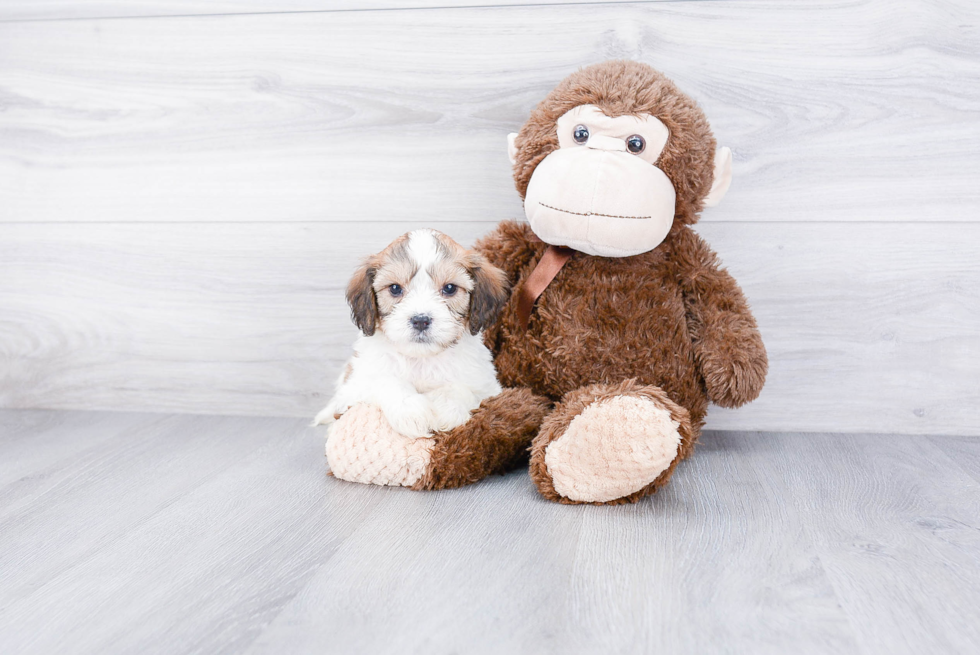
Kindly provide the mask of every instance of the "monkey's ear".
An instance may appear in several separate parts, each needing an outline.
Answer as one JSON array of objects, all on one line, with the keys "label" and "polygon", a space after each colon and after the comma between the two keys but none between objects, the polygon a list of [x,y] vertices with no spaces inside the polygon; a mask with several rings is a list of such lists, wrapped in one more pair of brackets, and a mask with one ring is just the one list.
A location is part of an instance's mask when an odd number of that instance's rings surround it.
[{"label": "monkey's ear", "polygon": [[508,156],[511,164],[514,165],[517,161],[517,157],[516,138],[518,135],[518,133],[510,133],[507,138],[508,144]]},{"label": "monkey's ear", "polygon": [[467,268],[474,281],[474,286],[470,300],[468,325],[470,333],[475,335],[493,325],[510,297],[510,286],[506,274],[500,269],[492,265],[481,255],[473,252],[469,257]]},{"label": "monkey's ear", "polygon": [[373,260],[369,259],[359,268],[350,281],[346,294],[346,298],[351,310],[351,314],[354,324],[367,336],[372,336],[375,331],[378,314],[378,308],[377,301],[373,286],[376,270]]},{"label": "monkey's ear", "polygon": [[714,162],[714,177],[712,186],[703,203],[705,207],[711,207],[716,206],[727,192],[731,184],[732,176],[732,153],[729,147],[723,147],[716,150]]}]

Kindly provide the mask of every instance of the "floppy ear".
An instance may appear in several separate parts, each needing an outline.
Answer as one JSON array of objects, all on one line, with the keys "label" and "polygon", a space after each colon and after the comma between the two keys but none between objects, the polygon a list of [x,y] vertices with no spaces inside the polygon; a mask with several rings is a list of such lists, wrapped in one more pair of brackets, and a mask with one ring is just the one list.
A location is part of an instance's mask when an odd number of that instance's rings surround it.
[{"label": "floppy ear", "polygon": [[468,257],[468,263],[467,268],[474,281],[474,286],[470,300],[468,325],[470,333],[474,335],[491,326],[496,320],[510,296],[510,286],[506,274],[500,269],[492,265],[481,255],[477,253],[471,253]]},{"label": "floppy ear", "polygon": [[346,294],[347,301],[350,306],[352,319],[356,326],[367,336],[372,336],[375,331],[378,314],[378,307],[373,285],[377,268],[372,257],[366,261],[357,271],[349,282]]}]

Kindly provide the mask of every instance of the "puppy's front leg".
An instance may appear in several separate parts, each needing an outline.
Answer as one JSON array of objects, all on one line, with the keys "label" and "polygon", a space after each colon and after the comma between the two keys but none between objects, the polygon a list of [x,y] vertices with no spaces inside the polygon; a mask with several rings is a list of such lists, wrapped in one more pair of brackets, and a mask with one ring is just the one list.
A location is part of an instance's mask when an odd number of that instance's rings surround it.
[{"label": "puppy's front leg", "polygon": [[336,421],[338,417],[346,412],[353,403],[348,400],[346,390],[342,386],[334,395],[328,403],[316,416],[312,425],[329,425]]},{"label": "puppy's front leg", "polygon": [[382,408],[386,418],[395,431],[412,438],[420,438],[429,436],[435,427],[436,421],[431,402],[423,395],[415,393],[396,400],[387,401]]},{"label": "puppy's front leg", "polygon": [[313,425],[330,425],[341,415],[346,412],[359,396],[358,384],[350,380],[353,369],[351,359],[336,381],[334,394],[328,403],[314,418]]},{"label": "puppy's front leg", "polygon": [[442,431],[451,429],[463,424],[469,419],[471,412],[480,405],[480,399],[468,386],[457,384],[449,384],[429,391],[424,394],[430,401],[433,407],[436,421],[433,429]]},{"label": "puppy's front leg", "polygon": [[374,390],[374,395],[386,418],[391,426],[395,431],[412,438],[420,438],[429,436],[435,427],[436,419],[431,400],[419,393],[409,384],[391,382],[387,384],[381,384]]}]

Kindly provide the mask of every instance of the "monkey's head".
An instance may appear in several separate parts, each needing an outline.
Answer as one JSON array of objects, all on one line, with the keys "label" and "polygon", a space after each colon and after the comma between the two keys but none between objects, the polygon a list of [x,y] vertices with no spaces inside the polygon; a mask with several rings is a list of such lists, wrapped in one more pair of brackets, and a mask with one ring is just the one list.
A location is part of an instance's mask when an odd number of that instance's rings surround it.
[{"label": "monkey's head", "polygon": [[566,78],[537,106],[519,133],[509,135],[509,149],[517,188],[524,199],[525,211],[533,232],[548,244],[566,246],[594,255],[610,257],[631,256],[652,250],[664,240],[674,223],[694,224],[702,207],[716,204],[726,192],[731,182],[731,152],[727,147],[718,150],[705,116],[693,100],[679,91],[669,79],[648,65],[631,61],[610,61],[582,69]]}]

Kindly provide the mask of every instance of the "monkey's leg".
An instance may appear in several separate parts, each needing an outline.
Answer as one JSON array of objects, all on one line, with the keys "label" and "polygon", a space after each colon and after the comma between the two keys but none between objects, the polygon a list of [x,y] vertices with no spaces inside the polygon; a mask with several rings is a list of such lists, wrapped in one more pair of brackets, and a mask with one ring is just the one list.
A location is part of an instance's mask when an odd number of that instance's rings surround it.
[{"label": "monkey's leg", "polygon": [[695,439],[687,411],[671,401],[659,387],[642,385],[629,380],[617,385],[591,385],[568,393],[544,421],[532,444],[530,467],[531,476],[543,497],[563,503],[619,504],[633,502],[653,493],[668,481],[678,462],[692,452]]},{"label": "monkey's leg", "polygon": [[551,407],[550,402],[526,389],[504,389],[501,394],[483,401],[466,423],[452,430],[434,434],[431,438],[412,439],[395,432],[388,424],[380,408],[366,404],[356,404],[331,426],[326,445],[327,460],[333,475],[344,480],[369,484],[407,486],[417,489],[436,489],[457,487],[476,482],[494,473],[503,473],[526,464],[532,439]]},{"label": "monkey's leg", "polygon": [[511,388],[483,401],[467,422],[449,431],[434,434],[429,464],[425,472],[413,486],[414,489],[438,489],[459,487],[476,482],[492,474],[506,472],[527,464],[531,442],[551,408],[551,402],[525,388]]}]

